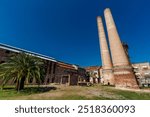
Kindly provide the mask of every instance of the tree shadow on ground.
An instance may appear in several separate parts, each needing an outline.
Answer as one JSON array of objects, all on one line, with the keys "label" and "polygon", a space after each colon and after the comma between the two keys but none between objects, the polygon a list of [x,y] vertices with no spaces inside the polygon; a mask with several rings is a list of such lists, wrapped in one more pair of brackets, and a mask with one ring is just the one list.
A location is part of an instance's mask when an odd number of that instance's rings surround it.
[{"label": "tree shadow on ground", "polygon": [[20,92],[27,93],[29,94],[30,93],[36,94],[34,93],[42,93],[47,92],[52,90],[56,90],[57,88],[56,87],[52,87],[48,86],[49,87],[45,86],[47,87],[27,87],[23,90]]},{"label": "tree shadow on ground", "polygon": [[15,88],[12,86],[10,87],[4,87],[3,90],[13,90]]},{"label": "tree shadow on ground", "polygon": [[[22,90],[18,92],[20,93],[27,94],[31,94],[42,93],[47,92],[52,90],[56,90],[58,88],[51,86],[28,86],[26,87]],[[13,86],[8,86],[10,87],[5,87],[4,86],[3,91],[7,92],[8,91],[15,91],[15,87]],[[16,89],[16,91],[17,91],[17,90]]]}]

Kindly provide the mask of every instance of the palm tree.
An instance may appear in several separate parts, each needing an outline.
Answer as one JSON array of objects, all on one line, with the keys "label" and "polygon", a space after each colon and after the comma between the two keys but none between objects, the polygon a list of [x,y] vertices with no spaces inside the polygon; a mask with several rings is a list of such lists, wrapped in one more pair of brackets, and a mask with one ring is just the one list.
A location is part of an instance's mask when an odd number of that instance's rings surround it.
[{"label": "palm tree", "polygon": [[16,83],[16,90],[19,91],[23,89],[24,89],[25,80],[28,83],[31,79],[35,79],[39,84],[41,82],[42,74],[44,71],[44,61],[36,57],[23,53],[19,53],[19,54],[14,55],[11,57],[10,58],[6,63],[0,64],[0,78],[2,78],[2,89],[7,82],[11,80]]}]

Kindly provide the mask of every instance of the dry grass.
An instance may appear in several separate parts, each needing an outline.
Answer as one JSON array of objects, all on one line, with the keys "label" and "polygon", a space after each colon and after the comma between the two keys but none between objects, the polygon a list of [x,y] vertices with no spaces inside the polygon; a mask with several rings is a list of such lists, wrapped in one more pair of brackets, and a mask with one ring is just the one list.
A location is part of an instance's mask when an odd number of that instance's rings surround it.
[{"label": "dry grass", "polygon": [[150,99],[150,94],[149,92],[133,91],[119,90],[112,87],[97,85],[89,87],[74,86],[56,85],[50,85],[46,87],[44,86],[39,88],[35,87],[26,88],[25,90],[18,93],[13,89],[4,89],[4,91],[0,91],[0,99],[5,99],[30,100],[107,100],[118,100],[131,99],[135,100],[142,99]]}]

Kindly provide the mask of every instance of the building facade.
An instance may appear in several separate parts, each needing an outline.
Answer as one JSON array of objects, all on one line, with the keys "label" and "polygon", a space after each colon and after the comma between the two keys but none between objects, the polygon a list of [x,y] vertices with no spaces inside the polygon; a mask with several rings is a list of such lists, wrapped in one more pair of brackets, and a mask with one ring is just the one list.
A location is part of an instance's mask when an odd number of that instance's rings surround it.
[{"label": "building facade", "polygon": [[[143,62],[139,63],[134,63],[132,64],[133,70],[137,80],[138,80],[138,83],[140,87],[149,87],[150,85],[150,63],[148,62]],[[105,78],[104,75],[106,73],[103,73],[103,68],[100,66],[90,66],[85,68],[88,73],[89,73],[90,77],[90,82],[93,83],[97,83],[93,81],[97,81],[97,78],[99,78],[99,83],[104,84],[103,82]]]},{"label": "building facade", "polygon": [[[44,60],[45,67],[45,71],[46,71],[44,79],[42,83],[42,84],[47,85],[50,83],[64,84],[67,85],[77,85],[78,83],[78,79],[81,78],[85,78],[86,74],[86,70],[76,65],[65,63],[61,61],[55,60],[54,58],[43,55],[36,53],[28,51],[18,48],[10,46],[4,44],[0,44],[0,64],[1,64],[5,62],[14,54],[18,54],[22,52],[23,52],[32,56],[35,56]],[[36,84],[36,81],[33,81],[29,83],[32,84]],[[9,82],[9,84],[13,84],[13,82]],[[1,80],[0,83],[1,85]]]},{"label": "building facade", "polygon": [[148,62],[144,62],[142,63],[138,63],[132,64],[132,65],[134,69],[135,74],[139,82],[139,85],[142,86],[150,86],[150,63]]},{"label": "building facade", "polygon": [[85,68],[87,73],[89,76],[89,82],[91,82],[93,84],[97,83],[101,83],[102,81],[101,82],[102,76],[102,67],[98,66],[90,66]]}]

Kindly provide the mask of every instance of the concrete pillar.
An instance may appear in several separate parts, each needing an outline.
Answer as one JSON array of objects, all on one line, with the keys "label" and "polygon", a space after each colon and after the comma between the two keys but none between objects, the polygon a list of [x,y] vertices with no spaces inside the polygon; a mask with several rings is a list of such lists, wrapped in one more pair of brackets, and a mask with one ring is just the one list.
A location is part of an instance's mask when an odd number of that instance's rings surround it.
[{"label": "concrete pillar", "polygon": [[106,39],[105,33],[102,21],[102,18],[101,17],[97,17],[98,32],[99,36],[100,49],[101,53],[102,64],[103,70],[103,76],[102,83],[107,84],[115,85],[114,84],[114,80],[112,68],[112,62],[111,60],[109,51],[108,46]]},{"label": "concrete pillar", "polygon": [[124,49],[122,44],[118,33],[117,30],[115,23],[112,16],[111,12],[109,8],[106,8],[104,12],[106,24],[109,40],[111,53],[114,70],[115,84],[116,87],[127,88],[139,88],[137,82],[137,81],[133,72],[133,70],[130,64],[129,59]]}]

